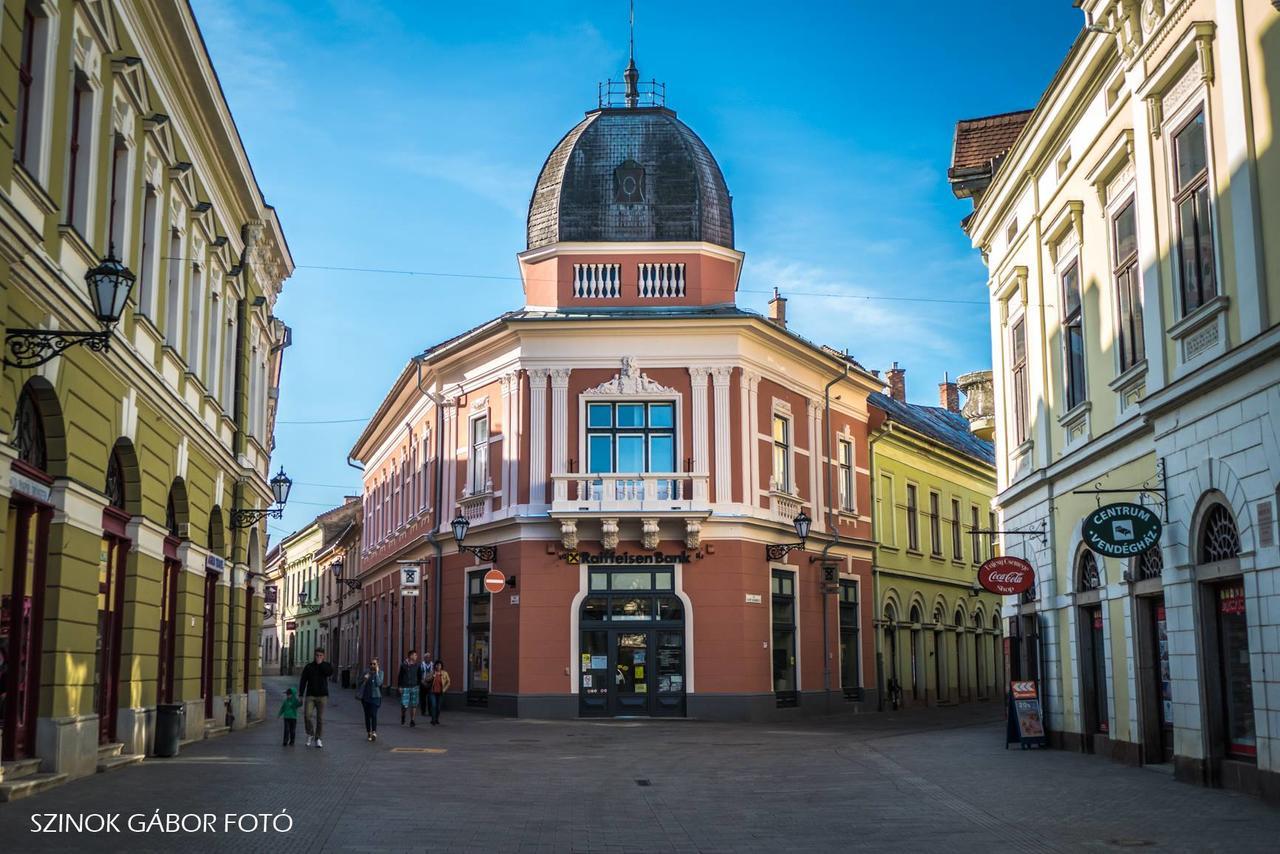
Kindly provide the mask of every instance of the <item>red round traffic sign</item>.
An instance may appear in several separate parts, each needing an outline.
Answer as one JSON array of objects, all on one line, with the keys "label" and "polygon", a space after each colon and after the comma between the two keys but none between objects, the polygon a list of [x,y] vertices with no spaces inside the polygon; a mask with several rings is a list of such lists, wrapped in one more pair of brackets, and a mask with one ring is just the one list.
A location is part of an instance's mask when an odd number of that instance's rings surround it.
[{"label": "red round traffic sign", "polygon": [[1018,595],[1029,589],[1035,582],[1034,570],[1028,562],[1020,558],[1009,556],[999,556],[987,560],[979,569],[978,580],[981,587],[990,592],[1002,595]]},{"label": "red round traffic sign", "polygon": [[496,594],[505,589],[507,582],[504,573],[498,569],[494,568],[489,570],[484,577],[484,584],[486,591],[492,594]]}]

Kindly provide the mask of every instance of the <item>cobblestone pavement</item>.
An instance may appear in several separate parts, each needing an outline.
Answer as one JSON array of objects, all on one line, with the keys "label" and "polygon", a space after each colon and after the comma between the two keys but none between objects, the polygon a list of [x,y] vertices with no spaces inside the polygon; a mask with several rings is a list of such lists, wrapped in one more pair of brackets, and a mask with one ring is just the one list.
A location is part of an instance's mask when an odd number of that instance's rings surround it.
[{"label": "cobblestone pavement", "polygon": [[[276,721],[185,748],[182,754],[68,784],[29,799],[0,805],[0,850],[7,851],[327,851],[607,852],[872,851],[1102,851],[1136,848],[1158,851],[1280,851],[1280,812],[1248,797],[1176,783],[1169,775],[1064,752],[1003,750],[1000,708],[990,705],[864,716],[832,723],[760,724],[606,721],[539,722],[504,719],[476,713],[445,713],[443,727],[400,728],[395,700],[384,702],[379,743],[365,742],[358,704],[344,691],[332,698],[324,749],[282,748]],[[161,813],[216,813],[217,834],[128,833],[126,818]],[[119,813],[121,834],[32,833],[35,814]],[[224,813],[279,813],[286,809],[295,824],[289,833],[222,833]],[[271,680],[268,699],[274,709],[285,681]]]}]

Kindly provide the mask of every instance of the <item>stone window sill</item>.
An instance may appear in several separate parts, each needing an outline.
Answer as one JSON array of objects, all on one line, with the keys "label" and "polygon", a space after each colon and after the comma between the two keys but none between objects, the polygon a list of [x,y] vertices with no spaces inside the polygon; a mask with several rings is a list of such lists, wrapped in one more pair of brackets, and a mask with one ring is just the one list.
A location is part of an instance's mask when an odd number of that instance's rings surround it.
[{"label": "stone window sill", "polygon": [[1166,330],[1169,336],[1177,340],[1184,338],[1200,328],[1226,310],[1229,306],[1229,297],[1219,294],[1206,302],[1194,311],[1175,323]]},{"label": "stone window sill", "polygon": [[1144,359],[1124,371],[1108,383],[1109,387],[1118,394],[1124,394],[1130,391],[1144,380],[1147,372],[1148,366],[1148,360]]}]

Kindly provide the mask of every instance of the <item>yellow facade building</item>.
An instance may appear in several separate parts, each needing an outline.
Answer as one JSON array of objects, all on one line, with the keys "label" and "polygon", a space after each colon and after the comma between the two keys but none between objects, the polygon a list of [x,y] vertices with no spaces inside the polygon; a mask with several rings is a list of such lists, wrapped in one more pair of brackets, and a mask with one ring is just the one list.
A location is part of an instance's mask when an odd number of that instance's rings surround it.
[{"label": "yellow facade building", "polygon": [[887,372],[888,393],[871,395],[871,477],[875,524],[876,651],[883,706],[934,705],[1004,698],[1004,669],[999,596],[981,591],[975,583],[979,565],[993,553],[990,512],[995,485],[994,453],[991,442],[974,434],[959,407],[959,393],[955,383],[943,382],[939,407],[910,404],[905,401],[905,372],[896,365]]},{"label": "yellow facade building", "polygon": [[[996,409],[997,500],[1003,529],[1041,532],[1008,537],[1004,550],[1033,563],[1039,583],[1029,596],[1007,601],[1015,677],[1039,681],[1050,743],[1133,763],[1167,765],[1181,779],[1280,798],[1280,681],[1272,662],[1280,651],[1280,539],[1276,527],[1280,460],[1280,248],[1280,148],[1280,10],[1274,2],[1076,0],[1084,26],[1035,109],[958,122],[949,176],[955,193],[975,204],[964,228],[988,265]],[[1107,552],[1085,536],[1084,519],[1112,501],[1143,505],[1161,526],[1160,539],[1144,550]]]},{"label": "yellow facade building", "polygon": [[[6,335],[0,390],[0,606],[2,798],[142,756],[152,748],[157,704],[176,703],[185,709],[184,737],[192,739],[263,713],[256,652],[264,528],[241,514],[273,503],[268,478],[276,386],[288,330],[271,312],[292,264],[275,212],[263,199],[188,4],[161,2],[100,3],[6,0],[0,28],[0,311]],[[78,333],[100,331],[85,274],[112,255],[137,277],[128,302],[109,331],[110,347]]]}]

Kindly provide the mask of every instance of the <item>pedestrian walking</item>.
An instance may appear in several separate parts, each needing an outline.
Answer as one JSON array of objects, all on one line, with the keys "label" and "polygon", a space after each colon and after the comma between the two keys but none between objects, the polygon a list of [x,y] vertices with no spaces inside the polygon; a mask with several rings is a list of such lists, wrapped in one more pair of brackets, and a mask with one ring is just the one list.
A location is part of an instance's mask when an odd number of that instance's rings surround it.
[{"label": "pedestrian walking", "polygon": [[381,702],[381,690],[383,683],[383,675],[378,661],[375,657],[371,662],[363,675],[359,686],[358,695],[363,707],[365,720],[366,732],[368,741],[377,741],[377,717]]},{"label": "pedestrian walking", "polygon": [[420,688],[419,705],[419,713],[425,718],[428,714],[428,700],[430,693],[430,682],[432,675],[433,657],[429,654],[424,656],[419,664],[419,684]]},{"label": "pedestrian walking", "polygon": [[411,650],[401,663],[397,677],[397,686],[400,691],[401,709],[401,726],[405,723],[407,712],[409,727],[416,727],[415,717],[419,703],[419,680],[418,655],[417,650]]},{"label": "pedestrian walking", "polygon": [[284,729],[282,746],[290,746],[295,744],[298,709],[301,703],[295,694],[294,689],[288,688],[277,716],[283,719]]},{"label": "pedestrian walking", "polygon": [[432,725],[438,725],[443,696],[447,691],[451,683],[451,679],[441,660],[437,659],[434,663],[432,670],[431,686],[429,693],[429,705]]},{"label": "pedestrian walking", "polygon": [[323,748],[322,740],[323,718],[328,696],[328,681],[333,672],[333,666],[325,661],[326,654],[324,648],[317,648],[314,653],[314,659],[304,667],[301,673],[298,690],[303,703],[305,729],[307,734],[306,746],[310,747],[313,743],[318,748]]}]

